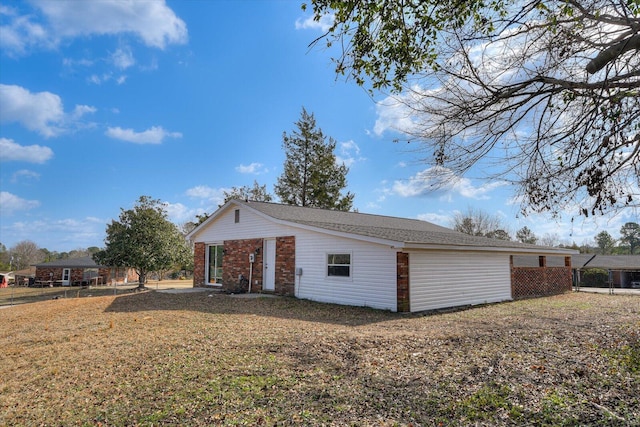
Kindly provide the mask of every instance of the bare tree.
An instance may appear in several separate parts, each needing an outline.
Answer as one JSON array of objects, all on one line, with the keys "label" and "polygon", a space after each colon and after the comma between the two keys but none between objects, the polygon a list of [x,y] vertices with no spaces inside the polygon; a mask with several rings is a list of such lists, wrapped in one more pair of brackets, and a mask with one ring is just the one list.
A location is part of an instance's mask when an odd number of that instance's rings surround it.
[{"label": "bare tree", "polygon": [[249,200],[265,202],[270,202],[273,200],[273,196],[268,191],[265,185],[259,185],[257,181],[254,180],[253,186],[232,187],[230,190],[223,191],[224,199],[223,203],[220,207],[232,199]]},{"label": "bare tree", "polygon": [[15,270],[19,270],[27,268],[31,265],[41,262],[43,259],[43,255],[37,244],[29,240],[24,240],[17,243],[9,249],[12,268]]},{"label": "bare tree", "polygon": [[510,240],[509,234],[501,218],[497,215],[493,215],[482,210],[469,207],[465,213],[457,212],[453,219],[452,228],[457,231],[476,236],[482,236],[504,240]]},{"label": "bare tree", "polygon": [[558,213],[569,205],[579,207],[580,214],[588,216],[640,205],[640,0],[565,0],[481,1],[433,0],[394,2],[382,1],[312,0],[314,16],[317,21],[330,12],[335,18],[333,26],[313,43],[342,46],[342,51],[335,59],[337,72],[353,77],[359,84],[371,84],[374,89],[392,88],[395,107],[405,107],[412,123],[402,129],[408,141],[422,142],[430,165],[462,175],[481,160],[499,165],[499,173],[488,178],[501,178],[517,185],[523,212],[542,211]]},{"label": "bare tree", "polygon": [[542,237],[539,242],[540,245],[545,246],[552,247],[556,247],[560,245],[561,241],[561,240],[560,236],[556,233],[545,233]]}]

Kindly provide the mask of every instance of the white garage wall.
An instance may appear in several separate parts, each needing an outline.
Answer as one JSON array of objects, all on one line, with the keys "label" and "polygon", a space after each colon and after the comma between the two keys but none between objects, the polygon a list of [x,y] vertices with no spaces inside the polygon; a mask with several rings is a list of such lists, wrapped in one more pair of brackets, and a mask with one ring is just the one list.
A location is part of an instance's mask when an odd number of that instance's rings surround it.
[{"label": "white garage wall", "polygon": [[442,308],[495,302],[511,300],[511,283],[509,254],[473,253],[448,251],[442,252],[420,251],[422,252],[410,252],[409,259],[410,289],[410,308],[411,312]]},{"label": "white garage wall", "polygon": [[[317,301],[359,306],[365,306],[396,311],[397,305],[396,272],[396,251],[381,245],[301,230],[296,236],[296,266],[303,268],[303,275],[296,278],[296,296]],[[326,257],[327,253],[351,253],[351,278],[331,277],[326,276]]]}]

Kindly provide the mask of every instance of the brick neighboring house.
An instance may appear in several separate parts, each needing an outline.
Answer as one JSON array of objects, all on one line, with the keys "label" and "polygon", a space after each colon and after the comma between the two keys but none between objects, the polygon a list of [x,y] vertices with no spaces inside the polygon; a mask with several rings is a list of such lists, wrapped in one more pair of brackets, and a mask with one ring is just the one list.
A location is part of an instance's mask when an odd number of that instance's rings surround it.
[{"label": "brick neighboring house", "polygon": [[[345,212],[261,202],[231,200],[215,212],[187,236],[194,244],[194,287],[210,286],[231,292],[267,292],[324,302],[370,307],[405,312],[415,312],[451,307],[496,302],[528,297],[554,294],[571,291],[571,250],[551,248],[467,235],[425,221],[351,212]],[[534,255],[539,262],[535,267],[524,270],[513,264],[513,255]],[[556,267],[547,265],[547,258],[558,258],[562,264]]]},{"label": "brick neighboring house", "polygon": [[138,281],[138,276],[133,269],[104,266],[99,265],[90,257],[80,257],[82,258],[61,259],[35,265],[35,282],[40,284],[49,283],[50,285],[73,286],[88,284],[98,285],[115,283],[119,284]]}]

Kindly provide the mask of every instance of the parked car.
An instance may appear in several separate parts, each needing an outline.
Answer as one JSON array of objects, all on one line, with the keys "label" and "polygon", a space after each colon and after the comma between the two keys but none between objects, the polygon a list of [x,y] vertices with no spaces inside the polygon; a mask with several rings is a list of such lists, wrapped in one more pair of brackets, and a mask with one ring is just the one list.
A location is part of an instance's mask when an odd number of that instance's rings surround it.
[{"label": "parked car", "polygon": [[640,281],[632,281],[630,282],[631,288],[637,289],[640,289]]},{"label": "parked car", "polygon": [[4,288],[8,287],[8,278],[6,274],[0,274],[0,288]]}]

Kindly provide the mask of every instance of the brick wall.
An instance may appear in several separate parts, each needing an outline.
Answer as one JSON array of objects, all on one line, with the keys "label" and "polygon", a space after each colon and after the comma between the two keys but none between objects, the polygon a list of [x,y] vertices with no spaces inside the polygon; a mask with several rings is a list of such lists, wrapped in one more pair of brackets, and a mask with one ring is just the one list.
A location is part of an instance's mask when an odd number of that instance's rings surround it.
[{"label": "brick wall", "polygon": [[[224,252],[222,266],[223,271],[222,288],[229,292],[246,292],[248,287],[241,283],[241,278],[248,280],[251,272],[251,292],[261,292],[263,283],[263,269],[264,261],[263,238],[256,239],[228,240],[223,242]],[[295,296],[295,236],[276,237],[275,294]],[[206,244],[199,242],[194,244],[194,287],[206,286]],[[254,253],[254,262],[250,271],[249,253]]]},{"label": "brick wall", "polygon": [[[36,267],[35,280],[37,281],[58,281],[62,280],[64,267]],[[69,279],[71,285],[83,283],[85,270],[84,268],[71,268]],[[102,282],[98,281],[98,284],[110,284],[112,277],[110,268],[99,268],[97,275],[102,278]],[[135,277],[133,281],[137,280],[137,275],[130,275],[131,278]]]},{"label": "brick wall", "polygon": [[[240,277],[248,280],[251,272],[251,292],[260,292],[262,288],[263,254],[263,239],[259,238],[257,239],[233,240],[224,241],[223,270],[223,289],[232,292],[247,292],[248,286],[241,284]],[[255,259],[252,270],[250,265],[249,258],[250,253],[254,254]]]},{"label": "brick wall", "polygon": [[206,274],[206,264],[205,243],[201,242],[197,242],[194,246],[194,264],[193,287],[201,287],[205,286]]},{"label": "brick wall", "polygon": [[275,284],[275,293],[282,295],[295,296],[295,236],[287,236],[285,237],[278,237],[276,240],[276,261]]},{"label": "brick wall", "polygon": [[572,287],[571,258],[565,257],[565,267],[547,267],[545,257],[540,257],[539,267],[513,267],[513,257],[511,257],[511,287],[512,297],[515,299],[553,295],[571,291]]},{"label": "brick wall", "polygon": [[397,312],[410,312],[409,280],[409,253],[397,252]]}]

